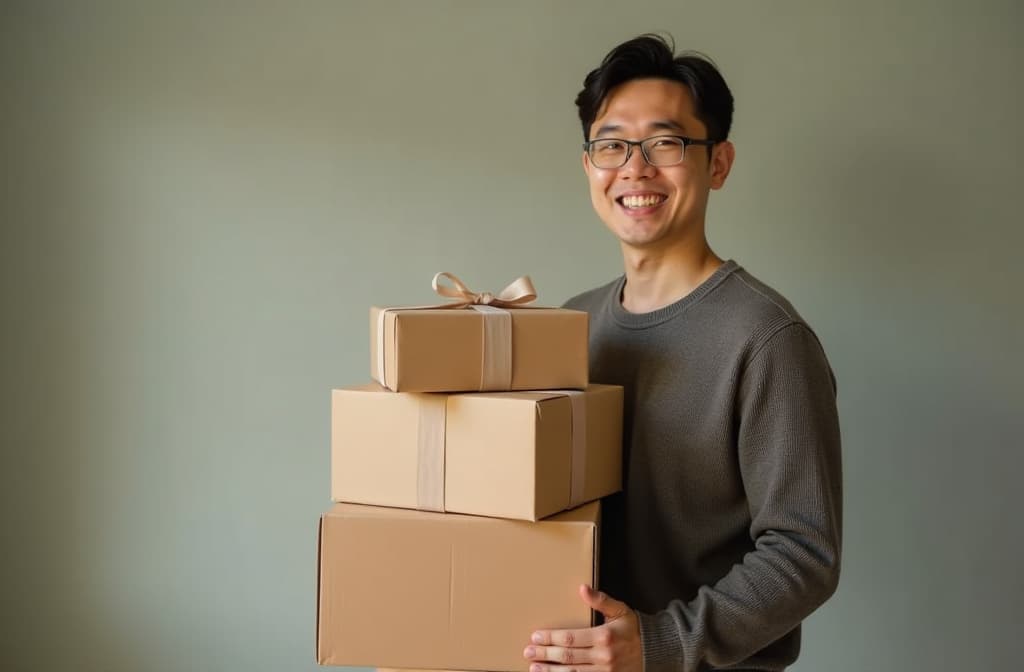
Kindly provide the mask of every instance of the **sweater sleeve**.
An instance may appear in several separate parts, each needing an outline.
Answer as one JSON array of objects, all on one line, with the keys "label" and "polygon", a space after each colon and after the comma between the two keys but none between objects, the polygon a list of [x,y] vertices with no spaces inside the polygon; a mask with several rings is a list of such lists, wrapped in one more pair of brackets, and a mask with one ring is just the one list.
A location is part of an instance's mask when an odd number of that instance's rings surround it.
[{"label": "sweater sleeve", "polygon": [[738,426],[738,461],[751,515],[750,535],[755,547],[716,584],[701,587],[692,601],[672,600],[664,611],[654,614],[639,614],[645,672],[675,671],[694,672],[712,667],[729,666],[748,659],[797,626],[835,591],[839,577],[841,533],[841,470],[840,437],[833,375],[817,338],[804,324],[790,322],[773,333],[761,348],[752,355],[741,377],[736,407]]}]

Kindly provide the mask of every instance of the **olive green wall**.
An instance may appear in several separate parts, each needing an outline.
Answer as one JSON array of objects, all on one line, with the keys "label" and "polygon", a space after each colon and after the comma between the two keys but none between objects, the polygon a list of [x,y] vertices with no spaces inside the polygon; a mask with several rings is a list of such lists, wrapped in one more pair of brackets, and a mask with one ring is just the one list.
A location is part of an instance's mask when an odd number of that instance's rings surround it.
[{"label": "olive green wall", "polygon": [[1021,5],[1014,2],[407,2],[184,3],[4,2],[0,14],[0,294],[2,301],[3,588],[0,663],[13,670],[313,670],[316,517],[328,504],[328,389],[368,378],[367,305],[427,301],[433,272],[451,270],[476,287],[494,289],[527,272],[551,305],[620,273],[619,249],[591,211],[579,160],[580,134],[572,101],[585,75],[615,43],[651,29],[672,31],[679,46],[704,50],[717,60],[737,96],[735,170],[712,201],[708,230],[713,246],[786,294],[819,332],[838,376],[844,438],[846,526],[844,571],[839,592],[807,624],[799,671],[1010,669],[1019,651],[1022,527],[1018,516],[1022,447],[1021,153]]}]

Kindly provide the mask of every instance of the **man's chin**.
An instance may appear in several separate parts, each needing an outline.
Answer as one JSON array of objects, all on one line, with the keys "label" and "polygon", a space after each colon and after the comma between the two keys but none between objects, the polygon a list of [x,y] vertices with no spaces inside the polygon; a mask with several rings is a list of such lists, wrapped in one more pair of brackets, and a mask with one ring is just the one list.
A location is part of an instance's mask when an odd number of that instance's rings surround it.
[{"label": "man's chin", "polygon": [[639,230],[634,226],[627,229],[620,228],[615,230],[615,234],[622,245],[638,249],[643,249],[655,247],[665,238],[663,230],[657,228],[641,229]]}]

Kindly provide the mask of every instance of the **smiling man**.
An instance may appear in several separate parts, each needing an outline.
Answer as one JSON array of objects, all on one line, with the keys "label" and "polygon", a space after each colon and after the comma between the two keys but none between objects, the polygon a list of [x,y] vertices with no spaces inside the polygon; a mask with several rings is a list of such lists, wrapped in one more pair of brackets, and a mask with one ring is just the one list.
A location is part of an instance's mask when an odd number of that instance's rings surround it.
[{"label": "smiling man", "polygon": [[840,436],[833,375],[818,338],[787,300],[732,261],[724,261],[710,248],[704,231],[709,192],[723,188],[736,155],[729,135],[733,109],[733,95],[713,63],[696,53],[677,55],[659,36],[645,35],[617,46],[587,78],[576,100],[585,140],[582,159],[595,212],[620,242],[625,274],[566,303],[590,314],[591,379],[625,386],[624,492],[603,502],[600,593],[581,585],[580,598],[603,615],[603,623],[593,629],[536,631],[524,651],[533,672],[634,672],[728,670],[781,671],[797,659],[801,621],[833,594],[839,577],[841,526]]}]

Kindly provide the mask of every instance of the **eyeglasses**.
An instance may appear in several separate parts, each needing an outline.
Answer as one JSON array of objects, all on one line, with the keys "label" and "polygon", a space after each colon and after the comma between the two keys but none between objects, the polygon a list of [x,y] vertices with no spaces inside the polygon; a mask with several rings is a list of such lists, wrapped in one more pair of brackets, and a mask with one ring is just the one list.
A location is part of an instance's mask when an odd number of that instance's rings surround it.
[{"label": "eyeglasses", "polygon": [[634,146],[639,146],[642,154],[647,163],[656,167],[664,167],[676,165],[683,161],[685,149],[688,145],[713,146],[718,141],[695,139],[682,136],[666,135],[659,135],[636,141],[613,138],[603,138],[584,142],[583,147],[595,167],[603,169],[613,169],[622,167],[629,161]]}]

